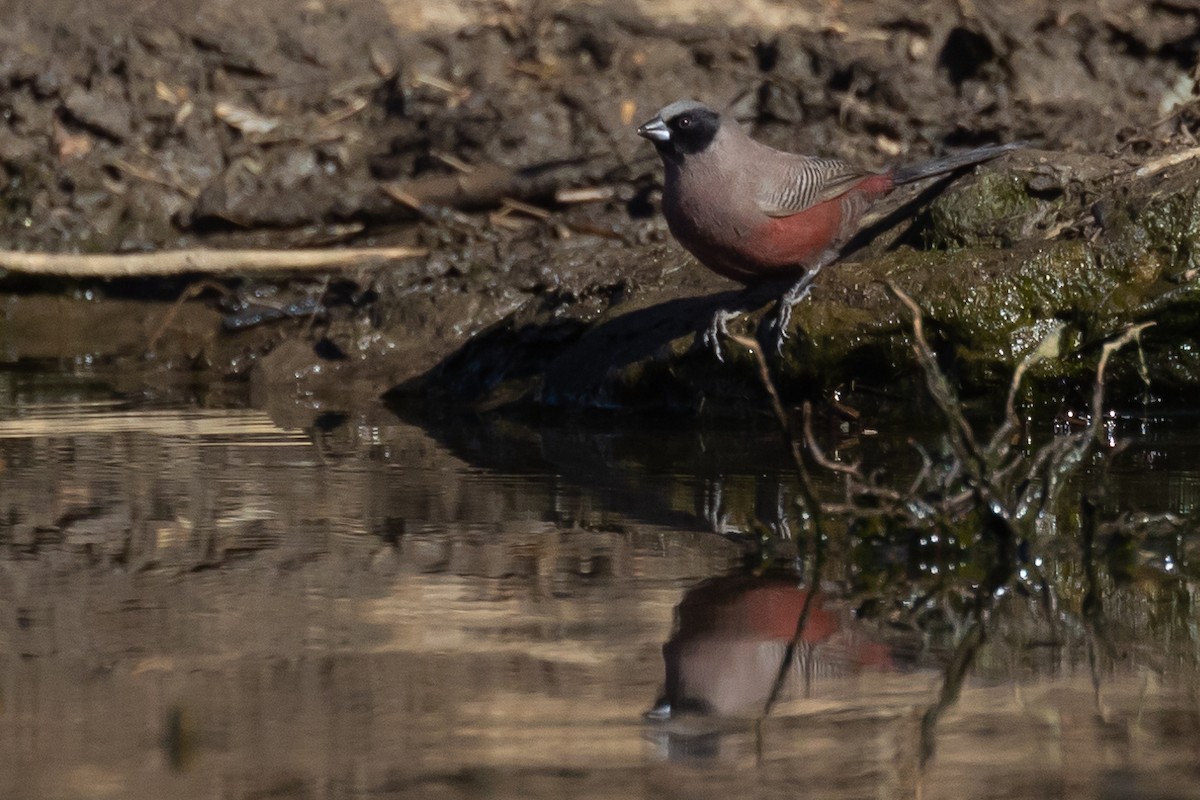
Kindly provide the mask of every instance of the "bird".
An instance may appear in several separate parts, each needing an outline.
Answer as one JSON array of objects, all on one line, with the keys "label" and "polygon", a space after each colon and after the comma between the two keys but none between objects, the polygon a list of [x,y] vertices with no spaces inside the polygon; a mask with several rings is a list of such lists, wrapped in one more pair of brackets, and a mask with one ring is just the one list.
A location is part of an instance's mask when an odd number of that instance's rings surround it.
[{"label": "bird", "polygon": [[798,575],[781,572],[754,573],[741,570],[707,579],[687,591],[675,609],[673,632],[662,649],[665,678],[663,693],[647,713],[649,719],[664,720],[688,714],[734,717],[765,713],[782,676],[794,687],[803,674],[801,662],[806,662],[813,675],[831,679],[865,671],[890,672],[896,665],[892,647],[855,621],[849,604],[826,598],[822,592],[800,586]]},{"label": "bird", "polygon": [[[807,296],[820,270],[838,258],[842,247],[856,233],[869,207],[898,186],[958,171],[1025,145],[1021,142],[985,146],[919,164],[874,172],[839,159],[809,156],[779,150],[752,139],[738,123],[697,100],[679,100],[668,105],[636,129],[638,135],[652,142],[664,166],[662,210],[672,236],[711,271],[749,287],[788,282],[778,304],[776,350],[781,353],[793,307]],[[720,341],[736,312],[724,309],[717,311],[703,338],[722,360]]]}]

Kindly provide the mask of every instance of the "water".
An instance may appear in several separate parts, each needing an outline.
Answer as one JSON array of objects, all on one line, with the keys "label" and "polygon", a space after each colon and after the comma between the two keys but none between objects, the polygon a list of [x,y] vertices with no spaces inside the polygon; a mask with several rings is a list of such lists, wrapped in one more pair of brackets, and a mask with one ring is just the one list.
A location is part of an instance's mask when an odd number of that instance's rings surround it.
[{"label": "water", "polygon": [[[969,625],[950,594],[872,611],[864,596],[911,598],[895,586],[937,586],[931,567],[949,564],[932,545],[864,547],[862,536],[830,541],[819,595],[810,596],[811,550],[802,542],[799,578],[784,541],[772,562],[747,573],[745,535],[800,535],[788,462],[772,431],[553,427],[457,422],[429,431],[378,410],[310,428],[284,428],[258,410],[144,407],[71,382],[10,385],[0,438],[0,798],[761,797],[1198,797],[1200,721],[1193,526],[1141,533],[1106,545],[1098,566],[1106,614],[1098,626],[1080,614],[1084,570],[1070,520],[1056,521],[1037,544],[1038,569],[1060,605],[1050,609],[1020,587],[996,603],[960,694],[923,733]],[[1118,490],[1107,505],[1191,514],[1200,477],[1195,424],[1147,427],[1114,466]],[[790,636],[807,601],[806,631],[769,714],[761,717]],[[645,715],[674,692],[669,720]]]}]

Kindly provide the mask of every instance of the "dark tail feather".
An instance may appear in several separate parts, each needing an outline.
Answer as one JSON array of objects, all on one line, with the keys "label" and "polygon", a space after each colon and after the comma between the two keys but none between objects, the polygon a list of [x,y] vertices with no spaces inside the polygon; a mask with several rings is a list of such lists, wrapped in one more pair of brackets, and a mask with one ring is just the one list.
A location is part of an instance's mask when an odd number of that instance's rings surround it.
[{"label": "dark tail feather", "polygon": [[893,178],[895,185],[905,184],[928,178],[951,173],[961,169],[991,160],[1007,152],[1027,146],[1028,142],[1015,142],[1006,144],[985,146],[915,165],[900,168],[895,171]]}]

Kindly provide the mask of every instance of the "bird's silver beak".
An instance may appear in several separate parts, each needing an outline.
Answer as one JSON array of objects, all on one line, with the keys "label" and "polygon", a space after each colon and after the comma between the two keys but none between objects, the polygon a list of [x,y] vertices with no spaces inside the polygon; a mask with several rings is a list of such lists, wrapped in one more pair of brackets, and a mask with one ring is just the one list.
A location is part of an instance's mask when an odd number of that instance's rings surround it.
[{"label": "bird's silver beak", "polygon": [[642,137],[655,142],[662,142],[669,141],[671,137],[671,133],[665,122],[660,117],[656,116],[643,124],[637,129],[637,134]]}]

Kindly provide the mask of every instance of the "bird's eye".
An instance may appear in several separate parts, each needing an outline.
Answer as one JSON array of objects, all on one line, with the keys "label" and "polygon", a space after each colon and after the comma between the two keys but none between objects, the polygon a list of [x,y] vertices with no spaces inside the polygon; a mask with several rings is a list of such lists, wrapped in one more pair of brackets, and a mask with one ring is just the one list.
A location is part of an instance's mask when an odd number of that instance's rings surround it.
[{"label": "bird's eye", "polygon": [[679,118],[678,123],[677,123],[679,127],[684,128],[690,127],[692,123],[692,118],[689,116],[683,116]]}]

